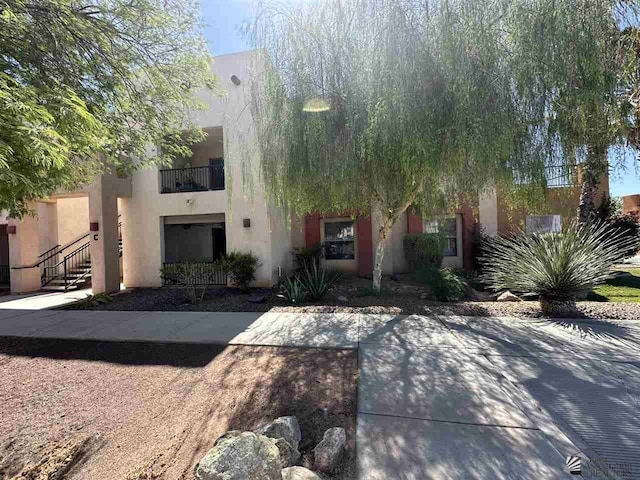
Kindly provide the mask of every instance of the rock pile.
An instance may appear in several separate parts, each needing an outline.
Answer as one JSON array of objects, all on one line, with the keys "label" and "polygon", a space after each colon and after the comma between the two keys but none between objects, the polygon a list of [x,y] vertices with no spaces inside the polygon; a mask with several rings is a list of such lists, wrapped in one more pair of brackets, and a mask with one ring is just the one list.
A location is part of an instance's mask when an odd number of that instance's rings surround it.
[{"label": "rock pile", "polygon": [[[230,431],[218,438],[212,447],[195,467],[195,480],[321,480],[319,476],[307,468],[295,465],[300,459],[299,445],[302,438],[300,427],[295,416],[287,416],[278,418],[264,427],[259,433],[235,431]],[[314,448],[314,469],[329,474],[338,467],[343,457],[346,446],[346,433],[343,428],[335,427],[325,431],[322,441]]]}]

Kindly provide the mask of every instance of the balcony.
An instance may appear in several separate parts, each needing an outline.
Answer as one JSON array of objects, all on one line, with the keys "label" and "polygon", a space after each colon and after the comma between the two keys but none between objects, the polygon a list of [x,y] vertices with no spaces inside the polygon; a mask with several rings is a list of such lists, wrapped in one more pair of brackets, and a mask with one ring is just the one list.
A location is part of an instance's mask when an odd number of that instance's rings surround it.
[{"label": "balcony", "polygon": [[216,160],[213,164],[206,166],[185,168],[165,169],[160,170],[161,194],[169,193],[192,192],[216,190],[224,190],[225,186],[224,165],[224,161],[220,160]]}]

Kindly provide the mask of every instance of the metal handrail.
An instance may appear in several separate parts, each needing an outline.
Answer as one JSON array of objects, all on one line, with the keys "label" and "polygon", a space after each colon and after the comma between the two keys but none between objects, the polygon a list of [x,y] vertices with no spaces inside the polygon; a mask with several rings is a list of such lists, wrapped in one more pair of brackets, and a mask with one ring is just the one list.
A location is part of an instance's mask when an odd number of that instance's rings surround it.
[{"label": "metal handrail", "polygon": [[[67,249],[73,245],[89,236],[91,232],[87,232],[87,233],[66,245],[53,253],[52,253],[38,262],[30,265],[12,267],[12,269],[18,270],[19,269],[34,268],[39,266],[48,260],[62,253]],[[39,258],[51,252],[56,248],[60,246],[58,245],[40,255]]]}]

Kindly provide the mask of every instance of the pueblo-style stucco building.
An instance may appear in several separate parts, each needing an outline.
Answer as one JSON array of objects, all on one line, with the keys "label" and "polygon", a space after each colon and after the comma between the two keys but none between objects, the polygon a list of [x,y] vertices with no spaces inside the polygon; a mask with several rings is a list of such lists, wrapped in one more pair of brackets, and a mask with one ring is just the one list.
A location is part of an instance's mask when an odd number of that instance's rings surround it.
[{"label": "pueblo-style stucco building", "polygon": [[[137,171],[128,179],[107,173],[79,191],[59,193],[33,204],[38,216],[16,220],[0,216],[0,285],[10,283],[13,292],[75,289],[91,284],[94,293],[118,291],[122,282],[127,287],[154,287],[164,285],[160,270],[182,262],[209,264],[228,251],[253,252],[260,260],[255,286],[272,286],[293,267],[293,248],[323,245],[322,264],[327,268],[368,276],[372,273],[378,226],[375,214],[353,218],[347,214],[311,215],[285,222],[283,213],[267,200],[259,180],[250,188],[244,188],[241,157],[253,154],[253,161],[244,163],[258,169],[258,153],[250,147],[257,145],[249,101],[249,77],[254,51],[215,57],[214,69],[227,93],[223,98],[205,90],[199,95],[210,108],[193,113],[195,121],[208,133],[205,141],[192,147],[192,158],[177,160],[171,167],[155,167]],[[405,234],[441,230],[447,238],[443,265],[472,269],[472,242],[474,229],[481,223],[486,234],[509,234],[515,226],[538,231],[556,231],[575,213],[579,191],[569,177],[549,172],[550,199],[544,215],[528,215],[526,211],[511,212],[499,192],[485,195],[475,202],[452,206],[452,216],[426,220],[410,211],[398,220],[386,245],[383,272],[389,274],[407,272],[403,249]],[[196,282],[226,284],[224,274],[199,276],[195,271]],[[608,179],[603,180],[603,191],[608,191]]]}]

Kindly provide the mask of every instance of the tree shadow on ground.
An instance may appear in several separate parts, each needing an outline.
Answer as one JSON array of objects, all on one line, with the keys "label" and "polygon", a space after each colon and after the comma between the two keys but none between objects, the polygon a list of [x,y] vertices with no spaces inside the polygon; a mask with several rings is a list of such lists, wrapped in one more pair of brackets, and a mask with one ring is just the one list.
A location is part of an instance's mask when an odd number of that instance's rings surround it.
[{"label": "tree shadow on ground", "polygon": [[[475,346],[484,345],[483,355],[491,364],[487,369],[496,379],[514,383],[538,407],[547,412],[553,420],[602,470],[597,478],[614,478],[613,473],[624,479],[638,478],[640,474],[640,463],[638,459],[640,440],[640,422],[637,416],[637,407],[640,403],[639,391],[640,387],[640,361],[635,359],[640,354],[638,330],[612,322],[597,320],[590,321],[522,320],[510,326],[508,321],[486,319],[452,324],[455,330],[466,335],[465,341],[475,337]],[[565,456],[578,453],[562,451]],[[522,339],[522,343],[514,342],[513,338]],[[617,360],[611,355],[622,355]]]},{"label": "tree shadow on ground", "polygon": [[129,365],[162,365],[185,368],[204,367],[225,349],[225,346],[217,345],[191,344],[148,342],[128,342],[106,341],[7,337],[0,337],[0,354],[11,356],[39,357],[60,360],[81,360]]}]

